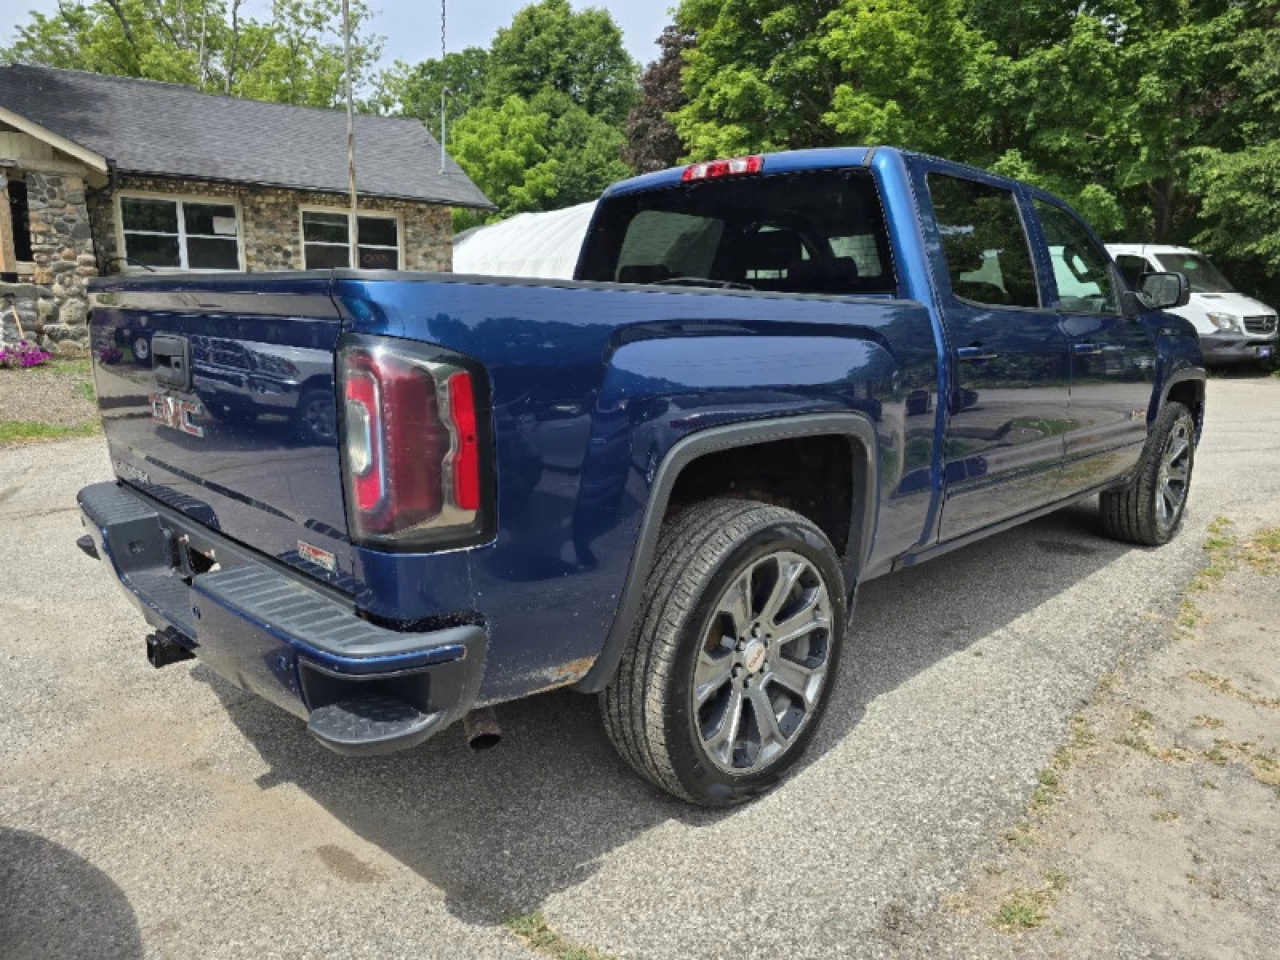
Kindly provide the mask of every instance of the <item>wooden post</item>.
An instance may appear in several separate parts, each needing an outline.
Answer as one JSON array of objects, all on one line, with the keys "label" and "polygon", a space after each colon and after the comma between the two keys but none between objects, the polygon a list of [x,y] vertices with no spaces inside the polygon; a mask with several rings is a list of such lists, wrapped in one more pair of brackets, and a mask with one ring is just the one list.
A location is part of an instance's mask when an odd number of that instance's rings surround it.
[{"label": "wooden post", "polygon": [[8,188],[8,178],[0,173],[0,272],[12,272],[17,270],[11,209]]}]

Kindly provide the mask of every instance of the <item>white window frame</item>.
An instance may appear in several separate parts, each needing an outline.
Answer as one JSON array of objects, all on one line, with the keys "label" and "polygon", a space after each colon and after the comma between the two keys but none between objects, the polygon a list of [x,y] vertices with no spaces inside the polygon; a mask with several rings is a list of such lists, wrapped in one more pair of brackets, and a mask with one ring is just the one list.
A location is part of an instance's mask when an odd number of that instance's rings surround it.
[{"label": "white window frame", "polygon": [[[351,268],[353,257],[349,241],[342,243],[327,241],[309,241],[305,239],[304,217],[305,213],[319,213],[339,215],[350,218],[350,208],[318,205],[300,205],[299,210],[298,223],[302,269],[307,269],[306,248],[308,244],[322,246],[348,248],[348,268]],[[396,250],[398,267],[402,272],[405,268],[404,225],[401,213],[390,211],[357,210],[357,218],[393,220],[396,224],[397,245],[394,249],[390,245],[372,244],[356,244],[373,249]],[[350,235],[350,223],[349,218],[347,222],[348,238]]]},{"label": "white window frame", "polygon": [[[129,199],[160,200],[174,202],[177,206],[177,231],[180,265],[176,267],[158,266],[145,266],[122,259],[118,261],[121,272],[135,273],[158,272],[191,272],[188,262],[187,239],[183,203],[203,204],[232,207],[235,211],[238,266],[234,269],[212,268],[198,268],[197,272],[239,272],[245,270],[244,231],[244,219],[239,201],[235,198],[205,196],[196,194],[177,194],[149,191],[123,191],[116,194],[114,198],[117,249],[121,258],[129,256],[125,233],[169,237],[175,234],[158,231],[124,230],[122,200]],[[214,235],[196,234],[197,238],[215,238]],[[222,239],[230,239],[222,235],[218,235]]]}]

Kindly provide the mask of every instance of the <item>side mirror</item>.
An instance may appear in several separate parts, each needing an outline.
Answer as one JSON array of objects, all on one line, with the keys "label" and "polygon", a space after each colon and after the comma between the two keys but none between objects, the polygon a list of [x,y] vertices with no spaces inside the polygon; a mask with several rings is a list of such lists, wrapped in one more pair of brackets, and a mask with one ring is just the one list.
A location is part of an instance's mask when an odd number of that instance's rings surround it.
[{"label": "side mirror", "polygon": [[1184,306],[1189,302],[1190,292],[1189,282],[1184,274],[1179,272],[1146,273],[1141,279],[1139,286],[1139,296],[1146,309],[1157,310],[1174,309]]}]

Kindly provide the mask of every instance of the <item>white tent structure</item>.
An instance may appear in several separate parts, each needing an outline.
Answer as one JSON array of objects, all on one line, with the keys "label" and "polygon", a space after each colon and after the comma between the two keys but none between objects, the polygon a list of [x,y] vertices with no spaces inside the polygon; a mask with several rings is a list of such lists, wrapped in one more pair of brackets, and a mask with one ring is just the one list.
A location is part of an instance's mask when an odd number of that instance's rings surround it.
[{"label": "white tent structure", "polygon": [[519,214],[498,223],[465,231],[454,238],[453,271],[462,274],[559,279],[572,279],[582,244],[597,204],[592,201],[555,211]]}]

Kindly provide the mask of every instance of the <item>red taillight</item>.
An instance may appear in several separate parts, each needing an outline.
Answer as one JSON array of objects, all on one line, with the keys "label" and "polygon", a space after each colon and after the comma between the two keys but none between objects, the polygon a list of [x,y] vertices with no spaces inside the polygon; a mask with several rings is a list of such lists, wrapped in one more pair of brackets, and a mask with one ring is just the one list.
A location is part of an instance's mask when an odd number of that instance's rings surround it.
[{"label": "red taillight", "polygon": [[480,506],[480,479],[479,446],[474,395],[470,373],[456,373],[448,379],[449,409],[454,429],[454,449],[452,453],[452,480],[454,505],[463,510],[478,510]]},{"label": "red taillight", "polygon": [[681,178],[684,182],[758,173],[763,169],[764,157],[759,155],[746,156],[695,163],[685,168]]},{"label": "red taillight", "polygon": [[467,539],[483,531],[483,473],[479,415],[473,374],[439,351],[414,344],[363,337],[341,350],[340,369],[345,410],[343,447],[351,534],[355,541],[409,548],[449,540]]}]

